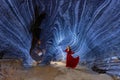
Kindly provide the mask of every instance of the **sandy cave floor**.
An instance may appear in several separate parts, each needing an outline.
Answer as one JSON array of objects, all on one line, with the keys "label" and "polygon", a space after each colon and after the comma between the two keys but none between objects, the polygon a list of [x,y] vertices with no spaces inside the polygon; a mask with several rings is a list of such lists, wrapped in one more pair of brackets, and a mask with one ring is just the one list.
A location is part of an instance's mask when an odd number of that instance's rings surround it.
[{"label": "sandy cave floor", "polygon": [[85,67],[83,66],[77,66],[77,68],[75,69],[69,69],[65,67],[65,62],[51,62],[51,65],[42,67],[38,66],[36,66],[32,68],[28,69],[24,69],[21,65],[21,62],[17,60],[11,60],[7,61],[0,61],[0,80],[113,80],[113,78],[108,75],[104,74],[100,74],[93,72]]}]

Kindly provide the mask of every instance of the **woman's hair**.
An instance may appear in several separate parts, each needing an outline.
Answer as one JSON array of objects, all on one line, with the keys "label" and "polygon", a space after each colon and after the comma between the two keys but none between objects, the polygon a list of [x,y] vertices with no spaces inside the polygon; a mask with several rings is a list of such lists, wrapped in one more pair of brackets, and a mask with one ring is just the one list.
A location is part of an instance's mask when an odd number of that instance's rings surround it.
[{"label": "woman's hair", "polygon": [[68,50],[71,50],[71,47],[69,46],[66,47],[70,49]]}]

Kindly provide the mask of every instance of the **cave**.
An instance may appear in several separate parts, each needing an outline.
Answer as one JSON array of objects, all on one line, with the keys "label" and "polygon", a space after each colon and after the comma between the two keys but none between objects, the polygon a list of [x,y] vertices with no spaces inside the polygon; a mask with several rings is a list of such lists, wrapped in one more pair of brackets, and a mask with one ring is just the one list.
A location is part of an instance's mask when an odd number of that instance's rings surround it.
[{"label": "cave", "polygon": [[[30,55],[34,53],[34,50],[38,50],[39,49],[44,52],[44,56],[40,57],[41,63],[42,65],[46,65],[50,63],[52,61],[61,61],[66,59],[66,54],[64,50],[65,50],[68,45],[70,45],[72,49],[75,53],[73,56],[74,57],[80,56],[80,63],[78,64],[85,64],[90,67],[92,67],[96,66],[101,69],[107,71],[105,72],[111,75],[111,74],[118,75],[120,76],[119,72],[120,70],[119,66],[120,54],[120,0],[0,0],[0,58],[3,59],[22,59],[23,65],[24,66],[31,66],[33,61],[34,61],[33,56]],[[40,44],[38,43],[40,40]]]}]

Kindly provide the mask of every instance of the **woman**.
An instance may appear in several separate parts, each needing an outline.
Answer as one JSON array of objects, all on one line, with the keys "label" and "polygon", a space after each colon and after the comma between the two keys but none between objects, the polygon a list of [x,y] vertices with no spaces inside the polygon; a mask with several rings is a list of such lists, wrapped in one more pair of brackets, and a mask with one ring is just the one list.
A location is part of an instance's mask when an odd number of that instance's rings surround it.
[{"label": "woman", "polygon": [[66,67],[73,68],[75,68],[77,65],[79,61],[79,56],[75,58],[71,56],[73,55],[71,54],[75,54],[74,53],[71,49],[70,46],[68,46],[65,51],[66,53],[67,51],[66,63]]}]

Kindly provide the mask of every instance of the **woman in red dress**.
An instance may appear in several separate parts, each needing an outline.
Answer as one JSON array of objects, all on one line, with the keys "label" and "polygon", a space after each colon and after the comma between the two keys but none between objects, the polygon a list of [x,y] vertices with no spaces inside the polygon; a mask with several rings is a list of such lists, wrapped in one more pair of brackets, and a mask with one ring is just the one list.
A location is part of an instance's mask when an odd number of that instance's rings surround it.
[{"label": "woman in red dress", "polygon": [[68,46],[65,51],[66,53],[67,51],[66,63],[66,67],[73,68],[75,68],[79,62],[79,56],[75,58],[71,56],[73,55],[71,54],[75,54],[74,53],[71,49],[70,46]]}]

